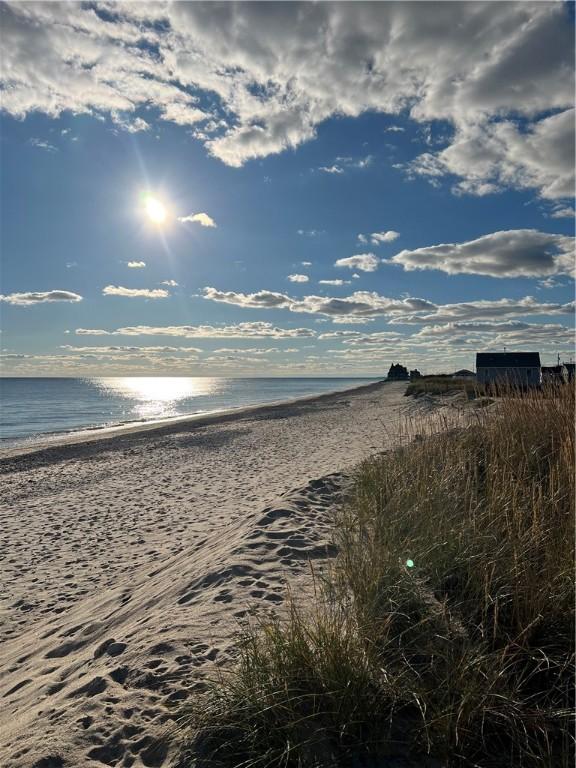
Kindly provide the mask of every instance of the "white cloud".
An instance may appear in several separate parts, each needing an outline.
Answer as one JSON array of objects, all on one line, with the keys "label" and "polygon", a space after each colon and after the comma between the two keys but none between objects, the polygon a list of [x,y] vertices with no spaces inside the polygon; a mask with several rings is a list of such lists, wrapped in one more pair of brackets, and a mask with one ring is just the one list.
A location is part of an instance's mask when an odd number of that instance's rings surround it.
[{"label": "white cloud", "polygon": [[358,254],[350,257],[338,259],[335,263],[335,267],[344,267],[352,269],[357,269],[366,272],[373,272],[378,268],[380,261],[378,257],[371,253],[365,254]]},{"label": "white cloud", "polygon": [[126,263],[129,268],[139,269],[137,268],[145,268],[147,264],[143,261],[130,261]]},{"label": "white cloud", "polygon": [[392,257],[391,261],[402,266],[406,270],[436,269],[451,274],[476,274],[497,277],[542,277],[550,275],[572,273],[574,266],[574,239],[571,237],[540,232],[536,230],[524,229],[495,232],[467,242],[443,244],[411,250],[404,250]]},{"label": "white cloud", "polygon": [[572,196],[574,189],[574,110],[569,109],[534,122],[528,130],[522,130],[512,121],[465,123],[457,130],[451,145],[436,154],[426,153],[417,158],[407,166],[409,173],[429,178],[434,181],[445,174],[462,178],[452,189],[457,194],[470,194],[480,196],[493,193],[505,188],[528,189],[538,188],[542,198],[554,199]]},{"label": "white cloud", "polygon": [[215,228],[216,224],[214,220],[207,214],[203,212],[199,212],[201,213],[192,214],[182,217],[178,217],[178,221],[185,223],[199,223],[203,227]]},{"label": "white cloud", "polygon": [[178,282],[172,279],[161,281],[161,285],[166,285],[170,287],[176,287],[179,285]]},{"label": "white cloud", "polygon": [[374,292],[358,291],[346,297],[305,296],[299,299],[281,293],[263,290],[250,294],[232,291],[224,292],[208,286],[202,291],[205,299],[246,308],[273,309],[286,309],[292,312],[323,315],[331,318],[332,322],[367,322],[379,316],[388,317],[390,323],[421,324],[431,322],[443,322],[490,319],[502,317],[573,314],[574,302],[562,304],[540,302],[529,296],[519,299],[480,300],[460,303],[439,305],[425,299],[413,297],[393,298],[382,296]]},{"label": "white cloud", "polygon": [[301,265],[305,267],[309,267],[312,266],[312,262],[308,261],[303,261],[302,260]]},{"label": "white cloud", "polygon": [[58,151],[57,147],[48,142],[47,141],[35,138],[31,138],[29,143],[33,146],[37,148],[43,149],[51,153],[54,153]]},{"label": "white cloud", "polygon": [[550,213],[550,217],[558,219],[563,218],[570,218],[574,219],[576,216],[576,212],[573,208],[567,207],[558,207]]},{"label": "white cloud", "polygon": [[130,119],[119,113],[112,111],[111,116],[114,123],[123,130],[129,133],[137,133],[149,130],[150,126],[144,119],[137,117],[134,119]]},{"label": "white cloud", "polygon": [[133,298],[145,298],[156,299],[169,297],[170,295],[168,291],[164,289],[141,289],[129,288],[118,286],[108,285],[102,289],[102,294],[106,296],[119,296]]},{"label": "white cloud", "polygon": [[330,166],[322,166],[317,169],[320,171],[329,174],[333,174],[340,175],[344,173],[344,169],[340,166],[335,164]]},{"label": "white cloud", "polygon": [[76,353],[87,353],[113,355],[121,355],[138,353],[143,354],[179,353],[193,354],[202,353],[201,349],[193,347],[153,346],[147,346],[143,347],[137,346],[113,345],[101,346],[91,346],[83,347],[71,345],[61,345],[61,349]]},{"label": "white cloud", "polygon": [[[128,130],[141,127],[136,110],[155,109],[161,119],[185,126],[206,123],[196,134],[212,155],[232,166],[299,146],[315,137],[318,125],[332,116],[356,117],[366,112],[405,116],[415,122],[445,121],[455,129],[449,146],[413,167],[434,167],[436,175],[451,174],[457,178],[456,190],[484,194],[503,185],[538,189],[548,199],[566,194],[573,167],[570,143],[564,137],[572,128],[567,111],[573,106],[573,27],[563,2],[483,3],[330,3],[304,4],[125,3],[114,5],[114,16],[106,16],[106,6],[14,2],[3,5],[3,109],[18,118],[37,111],[54,117],[64,112],[115,116],[117,126]],[[200,109],[197,93],[205,95]]]},{"label": "white cloud", "polygon": [[337,286],[341,286],[350,284],[351,281],[339,279],[327,279],[323,280],[318,280],[319,284]]},{"label": "white cloud", "polygon": [[381,245],[383,243],[392,242],[400,236],[399,232],[392,230],[387,230],[389,231],[375,232],[368,234],[358,234],[358,243],[365,244],[369,243],[375,246]]},{"label": "white cloud", "polygon": [[233,325],[213,326],[209,325],[189,326],[147,326],[143,325],[123,327],[110,331],[99,329],[87,329],[79,328],[74,332],[78,335],[105,336],[112,335],[143,336],[166,336],[190,338],[267,338],[282,339],[311,338],[317,334],[308,328],[294,328],[289,329],[279,328],[268,322],[246,322]]},{"label": "white cloud", "polygon": [[0,301],[13,305],[22,306],[27,306],[45,303],[60,302],[78,302],[82,300],[82,296],[70,291],[60,290],[52,290],[43,292],[27,292],[15,293],[0,296]]},{"label": "white cloud", "polygon": [[287,280],[294,283],[305,283],[309,281],[309,276],[302,274],[290,274],[292,275],[288,275]]},{"label": "white cloud", "polygon": [[497,300],[480,300],[450,304],[438,305],[433,312],[392,317],[391,323],[418,324],[431,322],[442,323],[461,321],[484,320],[495,320],[499,318],[505,318],[544,315],[552,316],[574,314],[575,302],[561,303],[554,303],[540,302],[530,296],[519,299],[504,298]]}]

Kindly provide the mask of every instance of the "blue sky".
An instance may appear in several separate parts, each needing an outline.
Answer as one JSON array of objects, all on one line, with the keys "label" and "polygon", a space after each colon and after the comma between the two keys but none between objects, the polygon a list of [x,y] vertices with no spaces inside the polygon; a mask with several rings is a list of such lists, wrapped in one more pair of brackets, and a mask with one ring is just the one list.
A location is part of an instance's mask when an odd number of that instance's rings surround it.
[{"label": "blue sky", "polygon": [[6,53],[1,140],[2,352],[4,375],[353,375],[379,375],[398,360],[427,372],[472,367],[477,350],[540,350],[545,363],[572,356],[573,299],[573,22],[566,3],[484,3],[256,4],[55,5],[4,4],[2,11]]}]

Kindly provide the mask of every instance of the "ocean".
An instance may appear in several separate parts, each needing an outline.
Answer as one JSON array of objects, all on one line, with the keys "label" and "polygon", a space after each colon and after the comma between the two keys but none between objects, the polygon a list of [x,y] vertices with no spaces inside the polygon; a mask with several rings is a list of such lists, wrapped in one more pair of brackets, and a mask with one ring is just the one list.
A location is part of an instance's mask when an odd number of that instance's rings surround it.
[{"label": "ocean", "polygon": [[112,378],[0,378],[0,442],[3,447],[32,441],[56,439],[62,434],[170,419],[195,414],[203,414],[258,404],[347,389],[378,380],[373,378],[236,378],[214,377],[116,377]]}]

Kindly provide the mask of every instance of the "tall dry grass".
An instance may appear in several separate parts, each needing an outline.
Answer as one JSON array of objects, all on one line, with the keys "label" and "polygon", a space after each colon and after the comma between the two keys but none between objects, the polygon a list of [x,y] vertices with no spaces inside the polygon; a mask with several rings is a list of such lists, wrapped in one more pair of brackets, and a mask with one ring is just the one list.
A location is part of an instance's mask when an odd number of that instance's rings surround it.
[{"label": "tall dry grass", "polygon": [[512,394],[502,400],[496,413],[477,412],[473,426],[447,431],[432,421],[407,424],[407,437],[419,435],[401,449],[369,459],[358,467],[351,497],[336,519],[335,540],[340,552],[309,611],[291,604],[288,617],[265,618],[248,628],[240,644],[238,668],[218,681],[192,718],[193,750],[210,756],[210,766],[386,766],[385,758],[417,759],[417,765],[524,766],[572,766],[573,744],[569,721],[573,707],[574,557],[574,392],[569,386],[543,391]]}]

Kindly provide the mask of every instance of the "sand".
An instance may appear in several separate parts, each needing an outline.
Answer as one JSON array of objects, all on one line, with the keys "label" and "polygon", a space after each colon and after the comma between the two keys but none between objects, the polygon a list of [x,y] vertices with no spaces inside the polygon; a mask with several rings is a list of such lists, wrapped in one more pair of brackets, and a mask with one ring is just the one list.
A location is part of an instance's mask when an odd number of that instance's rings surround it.
[{"label": "sand", "polygon": [[398,444],[405,384],[387,383],[209,418],[184,421],[143,431],[138,430],[1,458],[0,465],[3,505],[0,533],[0,763],[7,768],[81,768],[85,766],[174,766],[174,748],[157,741],[173,723],[177,707],[188,698],[201,695],[205,678],[233,657],[235,633],[250,611],[281,607],[288,583],[297,590],[310,582],[310,563],[321,563],[334,554],[330,526],[353,467],[362,457]]}]

